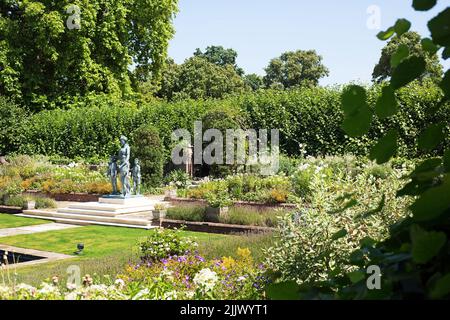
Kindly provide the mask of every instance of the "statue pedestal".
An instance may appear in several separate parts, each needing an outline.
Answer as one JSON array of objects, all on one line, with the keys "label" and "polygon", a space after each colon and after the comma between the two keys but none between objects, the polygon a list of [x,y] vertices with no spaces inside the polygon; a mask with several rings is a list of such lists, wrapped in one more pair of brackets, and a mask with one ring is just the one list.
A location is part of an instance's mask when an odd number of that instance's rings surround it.
[{"label": "statue pedestal", "polygon": [[151,221],[159,219],[154,213],[156,204],[161,204],[168,205],[160,199],[150,199],[143,196],[131,196],[127,197],[112,195],[100,197],[98,202],[71,203],[65,208],[59,208],[54,212],[42,210],[25,210],[24,213],[28,216],[40,217],[65,223],[88,224],[93,224],[140,228],[149,229],[154,227]]}]

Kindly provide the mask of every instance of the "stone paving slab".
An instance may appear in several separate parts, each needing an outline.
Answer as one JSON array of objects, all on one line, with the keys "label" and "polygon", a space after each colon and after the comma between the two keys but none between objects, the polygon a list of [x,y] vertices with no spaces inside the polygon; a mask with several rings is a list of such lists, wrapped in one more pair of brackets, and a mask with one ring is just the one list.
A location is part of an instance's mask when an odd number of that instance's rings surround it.
[{"label": "stone paving slab", "polygon": [[27,226],[12,228],[0,229],[0,237],[5,237],[26,234],[30,234],[42,232],[53,231],[79,227],[81,226],[67,224],[55,223],[50,223],[46,224],[36,225],[31,226]]}]

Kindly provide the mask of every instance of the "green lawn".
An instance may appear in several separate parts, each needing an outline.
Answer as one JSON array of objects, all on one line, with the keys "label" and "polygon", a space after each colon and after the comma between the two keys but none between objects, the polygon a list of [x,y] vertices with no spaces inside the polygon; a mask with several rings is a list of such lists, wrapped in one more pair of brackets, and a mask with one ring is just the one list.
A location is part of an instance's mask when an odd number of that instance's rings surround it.
[{"label": "green lawn", "polygon": [[[57,275],[62,279],[67,278],[67,267],[75,265],[81,268],[81,274],[102,275],[115,275],[121,271],[127,262],[138,262],[138,253],[136,249],[136,244],[139,239],[148,235],[154,231],[150,230],[100,226],[86,226],[77,228],[0,238],[0,243],[25,248],[62,253],[72,255],[78,243],[83,243],[85,247],[84,254],[71,259],[29,267],[17,269],[18,281],[34,284],[38,284],[43,280]],[[263,256],[262,249],[271,244],[273,238],[269,235],[222,235],[182,231],[184,235],[192,238],[199,243],[199,252],[209,258],[228,256],[234,256],[238,247],[249,247],[254,254],[255,260],[260,261]]]},{"label": "green lawn", "polygon": [[49,221],[38,219],[20,217],[13,215],[0,213],[0,229],[8,228],[12,228],[26,226],[43,224],[47,223],[51,223]]}]

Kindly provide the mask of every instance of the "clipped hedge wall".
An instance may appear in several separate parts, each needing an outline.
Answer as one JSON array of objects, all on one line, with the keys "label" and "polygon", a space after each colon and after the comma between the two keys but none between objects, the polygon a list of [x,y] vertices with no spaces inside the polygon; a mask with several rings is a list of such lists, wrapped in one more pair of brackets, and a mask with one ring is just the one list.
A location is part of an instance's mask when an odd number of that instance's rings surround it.
[{"label": "clipped hedge wall", "polygon": [[[381,121],[375,118],[375,124],[366,136],[356,139],[347,137],[341,128],[342,114],[340,107],[341,88],[324,88],[302,89],[289,91],[264,90],[223,100],[196,101],[192,100],[171,103],[160,101],[152,101],[144,104],[109,101],[103,97],[98,101],[94,99],[82,106],[78,103],[75,107],[67,106],[67,110],[58,110],[44,111],[29,117],[27,121],[23,121],[14,143],[2,143],[8,148],[7,152],[15,152],[29,154],[57,155],[72,158],[105,158],[118,149],[118,137],[122,134],[131,136],[136,128],[144,124],[154,126],[158,131],[164,146],[164,158],[168,159],[172,144],[170,137],[173,130],[183,128],[193,131],[194,121],[199,120],[210,110],[227,110],[229,114],[236,114],[242,126],[255,129],[266,128],[280,128],[281,151],[292,156],[299,156],[303,147],[309,155],[337,155],[347,153],[366,154],[374,141],[390,128],[394,127],[399,130],[401,139],[399,155],[407,157],[424,156],[416,147],[415,141],[422,130],[435,119],[446,122],[446,140],[445,145],[450,146],[450,105],[445,105],[436,112],[435,108],[442,96],[441,90],[431,83],[413,84],[401,90],[398,94],[402,112],[391,118]],[[373,86],[369,91],[369,98],[373,108],[381,90],[380,86]],[[442,153],[442,147],[435,153]]]}]

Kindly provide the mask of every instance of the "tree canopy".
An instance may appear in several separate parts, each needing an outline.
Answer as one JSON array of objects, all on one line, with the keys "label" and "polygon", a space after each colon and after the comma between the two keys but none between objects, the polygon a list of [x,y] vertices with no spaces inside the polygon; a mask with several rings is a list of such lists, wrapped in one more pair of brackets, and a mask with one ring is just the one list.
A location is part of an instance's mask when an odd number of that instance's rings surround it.
[{"label": "tree canopy", "polygon": [[203,57],[195,56],[188,59],[181,65],[176,65],[173,61],[169,61],[166,68],[163,73],[163,78],[158,95],[169,100],[189,98],[195,99],[216,98],[223,98],[225,95],[242,92],[248,89],[243,80],[236,71],[233,66],[228,64],[223,67],[212,63]]},{"label": "tree canopy", "polygon": [[264,78],[265,85],[268,87],[278,87],[282,85],[285,88],[290,88],[305,85],[311,85],[316,86],[321,78],[327,76],[329,73],[328,69],[322,64],[322,57],[317,54],[315,50],[307,50],[309,51],[298,50],[283,53],[280,57],[271,60],[268,66],[265,70],[267,75]]},{"label": "tree canopy", "polygon": [[436,80],[440,79],[443,73],[442,69],[443,69],[436,51],[428,51],[423,48],[426,42],[422,41],[421,36],[416,32],[410,31],[403,34],[394,36],[385,46],[382,50],[380,59],[378,63],[374,68],[372,76],[374,82],[381,82],[390,78],[395,67],[405,58],[409,56],[416,56],[424,59],[426,64],[426,69],[420,78],[429,77]]},{"label": "tree canopy", "polygon": [[[31,0],[20,1],[7,0],[0,3],[0,94],[7,95],[35,110],[47,108],[50,102],[60,102],[93,93],[108,93],[120,96],[125,96],[133,92],[133,77],[129,69],[133,63],[141,80],[157,81],[167,55],[168,42],[174,34],[172,19],[177,10],[177,0],[63,0],[59,1],[43,0],[39,1]],[[76,20],[79,24],[79,28],[69,28]],[[74,4],[79,10],[79,16],[77,20]]]},{"label": "tree canopy", "polygon": [[204,58],[210,62],[219,66],[225,67],[225,66],[229,65],[233,66],[238,74],[242,76],[244,73],[243,69],[239,68],[236,62],[238,54],[235,50],[230,48],[226,49],[222,46],[208,46],[203,53],[198,47],[194,53],[194,56],[196,56]]}]

